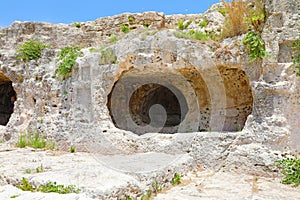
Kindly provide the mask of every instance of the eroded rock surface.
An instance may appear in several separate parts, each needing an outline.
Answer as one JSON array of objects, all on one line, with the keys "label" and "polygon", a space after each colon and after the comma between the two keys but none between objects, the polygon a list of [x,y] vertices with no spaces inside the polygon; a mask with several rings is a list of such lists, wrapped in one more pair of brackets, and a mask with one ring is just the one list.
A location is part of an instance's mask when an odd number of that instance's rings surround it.
[{"label": "eroded rock surface", "polygon": [[[280,179],[273,177],[264,177],[253,175],[231,173],[197,168],[191,157],[186,154],[170,154],[150,152],[127,155],[103,156],[103,155],[87,153],[72,153],[57,151],[37,151],[30,148],[22,149],[18,149],[5,145],[1,145],[0,159],[2,160],[0,171],[0,199],[9,199],[13,197],[17,199],[55,199],[59,200],[68,199],[88,200],[95,199],[124,199],[129,196],[134,199],[138,199],[150,189],[154,191],[156,181],[163,190],[156,196],[153,191],[153,199],[240,199],[288,199],[300,199],[300,188],[293,188],[279,183]],[[73,193],[67,194],[47,193],[23,191],[16,187],[20,184],[23,177],[27,179],[34,187],[44,185],[49,182],[55,182],[59,185],[74,185],[81,190],[78,194]],[[182,176],[180,185],[171,186],[171,182],[175,172]],[[40,171],[35,171],[38,167]],[[273,172],[273,176],[278,175]]]},{"label": "eroded rock surface", "polygon": [[[252,62],[242,41],[244,35],[228,38],[218,42],[212,41],[202,42],[176,37],[178,20],[182,19],[187,31],[199,31],[205,33],[220,33],[225,18],[218,10],[221,4],[214,5],[206,13],[197,15],[178,15],[166,16],[162,13],[151,12],[134,14],[128,13],[75,25],[23,22],[16,22],[9,27],[0,29],[0,83],[10,83],[17,96],[13,111],[6,126],[0,126],[0,132],[4,142],[12,144],[16,143],[20,133],[35,132],[45,135],[47,140],[55,140],[59,150],[69,150],[70,145],[74,145],[77,150],[102,155],[101,160],[111,160],[113,164],[130,169],[125,160],[135,159],[139,164],[131,168],[140,171],[143,163],[139,159],[146,155],[152,155],[146,170],[156,162],[152,157],[169,158],[176,161],[176,155],[184,155],[182,163],[195,164],[220,172],[246,173],[255,176],[270,176],[274,174],[274,162],[287,154],[299,155],[300,127],[300,81],[295,72],[296,68],[291,66],[294,55],[291,46],[299,37],[300,26],[299,21],[299,4],[297,0],[285,1],[266,1],[265,6],[267,18],[262,34],[269,57]],[[78,58],[70,76],[65,80],[60,80],[54,76],[57,65],[57,55],[60,49],[69,45],[82,47],[83,55]],[[52,47],[44,50],[41,59],[25,63],[17,59],[17,45],[30,39],[40,39]],[[140,185],[150,185],[147,178],[140,182],[134,177],[120,173],[140,191],[146,189]],[[14,151],[6,155],[24,153],[33,156],[46,154]],[[9,173],[20,181],[21,174],[4,171],[2,175]],[[122,33],[122,25],[128,25],[131,29],[129,33]],[[128,182],[120,181],[120,187],[128,189]],[[75,180],[77,176],[70,170],[70,180]],[[257,198],[250,191],[245,197]],[[86,160],[79,166],[83,167],[92,160]],[[197,25],[205,20],[207,27]],[[117,37],[117,41],[110,41],[112,36]],[[236,181],[236,175],[223,174],[233,177]],[[96,190],[97,196],[104,192]],[[52,163],[61,162],[53,158]],[[21,170],[16,162],[16,170]],[[72,159],[67,156],[62,159]],[[284,199],[287,193],[282,193]],[[66,164],[61,165],[67,168]]]}]

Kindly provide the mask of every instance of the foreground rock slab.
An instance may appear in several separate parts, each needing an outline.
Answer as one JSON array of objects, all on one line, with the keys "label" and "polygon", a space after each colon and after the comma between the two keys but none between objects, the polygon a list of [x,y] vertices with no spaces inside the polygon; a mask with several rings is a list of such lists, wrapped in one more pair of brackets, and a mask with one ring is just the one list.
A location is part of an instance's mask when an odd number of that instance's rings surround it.
[{"label": "foreground rock slab", "polygon": [[243,174],[239,174],[224,172],[215,172],[206,170],[198,173],[186,176],[182,184],[172,188],[157,195],[154,199],[157,200],[180,200],[184,199],[193,200],[228,200],[226,199],[235,200],[284,200],[300,199],[300,187],[294,188],[281,184],[279,179],[253,176]]},{"label": "foreground rock slab", "polygon": [[[0,199],[8,199],[13,196],[17,196],[21,199],[55,199],[87,199],[91,198],[100,199],[107,199],[111,198],[124,199],[128,196],[140,197],[147,188],[156,180],[160,182],[169,181],[175,172],[184,173],[190,169],[194,162],[190,156],[186,154],[178,154],[174,155],[162,153],[149,152],[147,153],[140,153],[129,155],[103,155],[79,152],[71,154],[67,152],[51,151],[40,151],[29,148],[22,149],[7,147],[0,147],[0,159],[1,163],[0,172],[0,185],[2,185],[0,192]],[[36,187],[43,185],[49,182],[54,182],[65,185],[74,185],[81,190],[81,194],[70,194],[66,195],[34,193],[21,191],[17,187],[22,181],[23,177],[27,179],[29,183]]]},{"label": "foreground rock slab", "polygon": [[[152,195],[153,199],[160,200],[164,199],[168,200],[185,199],[271,199],[300,199],[300,188],[293,188],[279,183],[279,179],[224,172],[219,172],[208,170],[200,170],[195,164],[190,156],[186,154],[169,154],[153,152],[132,154],[128,155],[105,155],[86,153],[82,152],[72,153],[56,151],[41,151],[28,148],[21,149],[8,146],[2,144],[0,147],[0,159],[1,163],[0,172],[0,199],[6,199],[45,200],[50,199],[64,200],[117,199],[126,199],[126,197],[132,197],[132,199],[141,199],[141,197],[151,186],[155,182],[164,187],[163,191],[156,196]],[[23,191],[16,187],[20,184],[23,176],[35,187],[51,182],[57,182],[57,184],[69,185],[73,184],[80,189],[80,194],[68,194],[46,193]],[[182,179],[182,184],[175,186],[171,186],[170,182],[175,172],[184,175]]]}]

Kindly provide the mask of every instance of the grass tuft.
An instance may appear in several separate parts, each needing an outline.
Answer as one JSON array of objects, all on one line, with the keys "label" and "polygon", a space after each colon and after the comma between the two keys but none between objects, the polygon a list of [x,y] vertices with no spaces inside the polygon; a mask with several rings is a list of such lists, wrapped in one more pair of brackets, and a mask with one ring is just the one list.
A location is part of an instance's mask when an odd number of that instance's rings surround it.
[{"label": "grass tuft", "polygon": [[26,147],[27,146],[38,149],[52,149],[53,151],[55,143],[53,142],[47,142],[43,136],[36,132],[37,133],[21,133],[19,136],[18,141],[16,145],[17,147],[22,148]]}]

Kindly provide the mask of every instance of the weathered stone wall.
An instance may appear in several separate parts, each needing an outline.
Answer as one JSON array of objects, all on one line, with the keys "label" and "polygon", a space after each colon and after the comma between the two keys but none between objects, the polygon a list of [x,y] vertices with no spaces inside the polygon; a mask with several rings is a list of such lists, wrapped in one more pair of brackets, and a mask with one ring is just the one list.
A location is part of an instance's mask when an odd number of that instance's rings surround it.
[{"label": "weathered stone wall", "polygon": [[[267,50],[272,57],[251,63],[242,41],[243,36],[228,38],[220,42],[201,42],[177,38],[173,35],[179,19],[192,20],[187,29],[211,32],[220,32],[225,17],[215,10],[220,4],[214,6],[203,15],[175,16],[165,16],[161,13],[125,14],[99,19],[93,22],[84,22],[79,29],[74,25],[54,25],[46,23],[16,22],[9,27],[0,29],[0,70],[12,83],[18,97],[14,111],[7,126],[0,128],[5,140],[14,142],[20,132],[33,129],[56,139],[61,148],[72,143],[82,150],[95,151],[102,153],[124,153],[154,151],[173,153],[178,152],[190,152],[196,160],[207,166],[214,167],[224,167],[231,170],[234,165],[266,165],[269,170],[273,160],[280,157],[280,153],[274,154],[273,150],[289,151],[296,152],[300,150],[299,142],[300,80],[295,74],[295,69],[290,67],[293,55],[290,49],[291,44],[299,37],[299,5],[296,0],[290,1],[267,1],[266,8],[268,18],[262,34]],[[181,123],[173,127],[163,127],[165,132],[182,132],[172,135],[138,136],[132,133],[159,132],[162,128],[142,127],[131,122],[130,110],[139,110],[139,103],[147,93],[144,89],[131,104],[126,104],[138,87],[147,84],[158,84],[176,88],[183,95],[188,108]],[[57,65],[56,58],[58,49],[67,45],[74,45],[83,47],[84,56],[78,58],[71,77],[63,82],[53,77]],[[31,38],[38,38],[47,42],[53,48],[44,51],[41,59],[24,63],[17,60],[15,50],[18,44]],[[113,64],[105,64],[100,55],[109,49],[113,50],[118,62]],[[131,30],[128,34],[122,33],[121,28],[123,24],[129,24]],[[196,24],[205,18],[209,22],[207,27],[201,28]],[[108,41],[111,34],[119,36],[119,41],[113,44]],[[244,152],[251,152],[250,160],[243,161]],[[235,133],[227,133],[227,131],[236,131],[243,128],[245,123],[243,131]],[[210,131],[203,133],[186,133],[186,132]],[[97,51],[90,51],[88,47],[93,47]],[[117,129],[121,127],[126,130]]]}]

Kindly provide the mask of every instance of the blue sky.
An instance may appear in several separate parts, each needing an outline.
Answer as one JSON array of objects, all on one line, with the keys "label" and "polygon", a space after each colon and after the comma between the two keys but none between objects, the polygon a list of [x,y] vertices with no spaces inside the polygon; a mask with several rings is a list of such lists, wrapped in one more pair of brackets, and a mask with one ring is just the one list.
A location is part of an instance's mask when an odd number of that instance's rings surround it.
[{"label": "blue sky", "polygon": [[7,27],[16,20],[23,21],[39,21],[55,23],[66,23],[90,21],[94,20],[100,17],[110,16],[126,12],[130,12],[135,13],[135,12],[154,11],[163,12],[166,14],[175,14],[202,13],[206,11],[212,4],[220,2],[219,0],[126,0],[83,0],[85,1],[79,0],[2,0],[1,3],[0,22],[0,26]]}]

